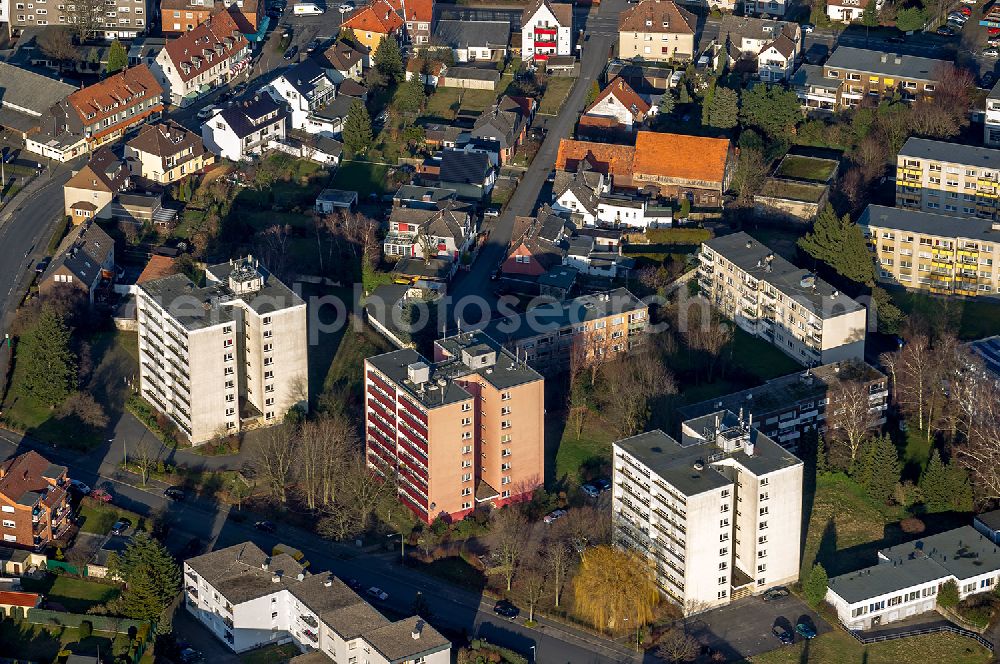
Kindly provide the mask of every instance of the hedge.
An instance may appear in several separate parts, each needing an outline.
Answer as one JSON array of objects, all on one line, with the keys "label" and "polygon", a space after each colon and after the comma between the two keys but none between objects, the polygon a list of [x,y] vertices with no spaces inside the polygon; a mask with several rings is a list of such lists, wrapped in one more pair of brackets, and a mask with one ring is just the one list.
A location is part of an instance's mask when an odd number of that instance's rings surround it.
[{"label": "hedge", "polygon": [[95,631],[110,633],[127,633],[131,627],[135,627],[138,633],[142,633],[145,622],[123,618],[86,614],[80,614],[47,610],[35,608],[28,609],[27,621],[33,624],[62,626],[78,628],[83,621],[90,621]]}]

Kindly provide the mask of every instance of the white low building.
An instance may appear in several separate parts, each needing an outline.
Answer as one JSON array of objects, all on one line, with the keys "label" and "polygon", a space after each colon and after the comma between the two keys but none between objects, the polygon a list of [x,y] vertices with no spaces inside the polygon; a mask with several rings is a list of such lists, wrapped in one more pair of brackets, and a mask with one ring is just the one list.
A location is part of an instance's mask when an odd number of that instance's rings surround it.
[{"label": "white low building", "polygon": [[307,59],[289,69],[269,84],[265,89],[275,100],[286,105],[290,110],[290,129],[302,130],[308,133],[326,133],[332,137],[336,133],[326,128],[326,124],[321,117],[310,123],[310,116],[336,97],[336,85],[326,72],[313,60]]},{"label": "white low building", "polygon": [[233,161],[248,159],[261,154],[272,148],[274,144],[286,139],[288,112],[268,94],[256,95],[252,100],[240,103],[215,114],[202,124],[202,137],[205,147],[218,155]]},{"label": "white low building", "polygon": [[650,204],[648,199],[610,193],[610,181],[606,176],[589,168],[588,162],[582,160],[576,172],[560,171],[556,173],[553,189],[554,200],[552,210],[570,218],[581,226],[592,228],[599,227],[641,230],[672,225],[672,210],[668,207],[662,207]]},{"label": "white low building", "polygon": [[241,653],[264,645],[292,642],[303,651],[326,655],[331,662],[363,662],[367,664],[449,664],[452,644],[418,615],[394,622],[386,618],[332,573],[326,572],[311,574],[288,553],[269,556],[251,541],[188,559],[184,563],[185,608],[234,652]]},{"label": "white low building", "polygon": [[934,609],[937,604],[937,596],[943,584],[951,580],[957,584],[960,598],[993,591],[1000,580],[1000,552],[995,544],[971,526],[964,527],[883,549],[878,552],[878,564],[830,579],[826,599],[836,610],[839,619],[849,630],[865,630],[908,618]]},{"label": "white low building", "polygon": [[984,127],[984,145],[988,147],[1000,147],[1000,83],[997,83],[993,88],[987,98],[986,103],[986,109]]},{"label": "white low building", "polygon": [[878,0],[827,0],[827,15],[831,21],[840,21],[845,23],[860,20],[869,2],[876,2],[876,10],[881,9],[882,2]]}]

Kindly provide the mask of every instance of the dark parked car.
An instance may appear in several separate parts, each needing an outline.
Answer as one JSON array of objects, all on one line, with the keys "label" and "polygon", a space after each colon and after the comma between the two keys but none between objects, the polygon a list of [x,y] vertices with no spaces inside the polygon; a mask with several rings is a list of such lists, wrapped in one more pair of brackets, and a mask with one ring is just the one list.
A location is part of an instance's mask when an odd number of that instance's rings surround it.
[{"label": "dark parked car", "polygon": [[284,52],[284,56],[283,54],[284,59],[288,60],[292,60],[298,53],[298,46],[293,46]]},{"label": "dark parked car", "polygon": [[772,632],[782,644],[787,645],[792,644],[794,640],[792,633],[782,626],[777,624],[772,627]]},{"label": "dark parked car", "polygon": [[788,596],[789,592],[787,588],[783,586],[776,586],[763,593],[763,597],[765,601],[770,601],[783,598]]},{"label": "dark parked car", "polygon": [[263,532],[272,534],[276,532],[277,528],[275,524],[269,521],[259,521],[254,524],[255,528]]},{"label": "dark parked car", "polygon": [[177,487],[169,487],[164,492],[164,496],[174,501],[182,501],[185,497],[185,492],[181,488]]},{"label": "dark parked car", "polygon": [[322,42],[318,39],[314,39],[307,44],[305,48],[305,53],[312,53],[320,47]]},{"label": "dark parked car", "polygon": [[612,484],[610,480],[606,478],[597,478],[593,482],[601,492],[604,492],[610,490],[612,486]]},{"label": "dark parked car", "polygon": [[132,525],[131,521],[127,518],[123,518],[114,523],[111,531],[113,535],[123,535]]},{"label": "dark parked car", "polygon": [[[52,258],[46,257],[39,261],[36,265],[35,270],[37,274],[41,275],[47,268]],[[2,186],[1,182],[0,186]]]},{"label": "dark parked car", "polygon": [[363,586],[359,580],[351,578],[353,579],[347,579],[346,583],[350,588],[356,592],[362,592]]},{"label": "dark parked car", "polygon": [[499,616],[513,620],[519,615],[520,610],[508,600],[500,600],[495,605],[494,612]]},{"label": "dark parked car", "polygon": [[808,622],[801,620],[795,625],[795,630],[803,637],[807,639],[815,638],[817,634],[815,628]]},{"label": "dark parked car", "polygon": [[886,42],[896,44],[901,44],[905,42],[905,38],[901,36],[894,36],[887,39]]}]

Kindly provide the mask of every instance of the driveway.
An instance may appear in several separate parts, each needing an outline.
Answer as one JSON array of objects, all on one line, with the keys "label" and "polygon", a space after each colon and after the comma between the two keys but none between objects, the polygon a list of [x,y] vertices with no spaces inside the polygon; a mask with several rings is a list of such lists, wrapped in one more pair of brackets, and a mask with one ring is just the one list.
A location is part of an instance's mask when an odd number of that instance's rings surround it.
[{"label": "driveway", "polygon": [[[688,627],[692,635],[714,651],[721,651],[726,657],[726,661],[737,661],[783,647],[771,631],[776,623],[783,624],[787,630],[794,632],[794,626],[801,616],[808,616],[819,635],[828,631],[832,628],[799,598],[791,595],[782,599],[766,602],[760,597],[749,597],[693,618]],[[794,634],[796,642],[802,640],[801,636]]]},{"label": "driveway", "polygon": [[177,610],[174,616],[172,624],[175,635],[180,639],[187,642],[189,646],[202,653],[204,657],[204,661],[213,664],[239,664],[240,658],[230,650],[217,638],[213,635],[209,629],[195,619],[182,605]]}]

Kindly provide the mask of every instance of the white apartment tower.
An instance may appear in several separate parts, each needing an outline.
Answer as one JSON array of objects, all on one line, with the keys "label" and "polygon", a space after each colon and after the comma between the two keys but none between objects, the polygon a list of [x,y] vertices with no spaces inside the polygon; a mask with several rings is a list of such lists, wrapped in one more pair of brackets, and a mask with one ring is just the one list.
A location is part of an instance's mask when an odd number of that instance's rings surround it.
[{"label": "white apartment tower", "polygon": [[206,267],[204,287],[195,285],[187,276],[178,274],[139,285],[137,309],[140,362],[140,389],[142,396],[168,417],[197,445],[220,435],[234,434],[247,429],[279,423],[291,407],[308,405],[307,338],[306,303],[251,257]]},{"label": "white apartment tower", "polygon": [[799,573],[803,462],[763,434],[740,415],[721,410],[683,423],[681,443],[658,429],[613,443],[613,537],[616,545],[643,553],[655,567],[657,582],[664,595],[688,616],[796,580]]},{"label": "white apartment tower", "polygon": [[763,338],[805,366],[815,366],[848,360],[863,361],[867,321],[867,309],[811,273],[795,266],[743,231],[711,240],[703,244],[699,255],[698,282],[702,292],[714,306],[746,332]]}]

